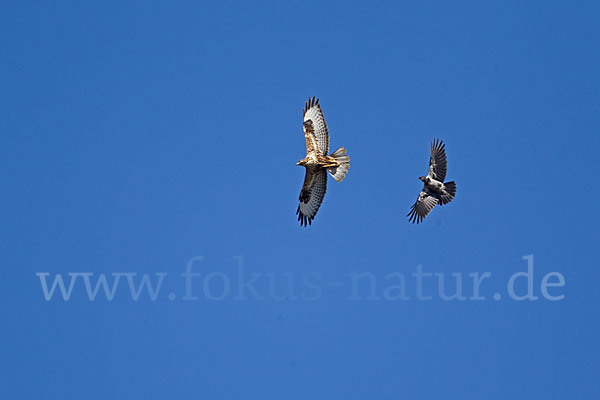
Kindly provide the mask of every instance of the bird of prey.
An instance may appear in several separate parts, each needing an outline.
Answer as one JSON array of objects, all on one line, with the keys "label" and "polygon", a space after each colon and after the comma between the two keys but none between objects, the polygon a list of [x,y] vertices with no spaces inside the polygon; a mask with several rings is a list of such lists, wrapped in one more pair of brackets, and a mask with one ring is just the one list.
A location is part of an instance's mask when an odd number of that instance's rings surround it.
[{"label": "bird of prey", "polygon": [[444,183],[447,170],[447,163],[445,151],[445,144],[440,140],[434,140],[431,145],[429,169],[428,175],[417,178],[423,182],[424,186],[418,197],[416,203],[412,206],[408,216],[410,221],[420,223],[431,211],[437,204],[444,205],[448,203],[454,199],[456,192],[456,183],[453,181]]},{"label": "bird of prey", "polygon": [[328,172],[338,183],[342,181],[348,171],[350,159],[343,146],[328,156],[329,146],[329,137],[327,125],[318,99],[312,98],[307,101],[303,110],[303,127],[306,143],[306,156],[296,164],[306,168],[305,180],[299,198],[299,205],[297,210],[298,220],[302,226],[310,225],[316,214],[322,202],[326,192]]}]

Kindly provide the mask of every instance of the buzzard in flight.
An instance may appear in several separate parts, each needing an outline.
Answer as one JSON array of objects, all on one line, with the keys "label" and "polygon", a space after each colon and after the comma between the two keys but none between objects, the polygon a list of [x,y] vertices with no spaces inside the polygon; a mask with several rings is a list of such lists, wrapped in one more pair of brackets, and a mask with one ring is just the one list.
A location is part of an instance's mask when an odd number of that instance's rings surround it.
[{"label": "buzzard in flight", "polygon": [[297,211],[298,219],[301,225],[306,226],[312,222],[324,198],[326,191],[328,173],[338,182],[342,181],[349,169],[349,158],[343,146],[328,156],[329,148],[329,136],[326,122],[318,99],[313,98],[307,101],[303,110],[304,117],[303,126],[307,151],[306,157],[301,160],[296,164],[306,168],[305,180],[299,198],[299,205]]},{"label": "buzzard in flight", "polygon": [[447,170],[447,163],[445,151],[445,144],[440,140],[434,140],[431,145],[429,169],[428,175],[417,178],[423,182],[424,186],[417,199],[416,203],[412,206],[408,216],[410,221],[420,223],[431,211],[437,204],[444,205],[448,203],[454,199],[456,192],[456,183],[453,181],[444,183]]}]

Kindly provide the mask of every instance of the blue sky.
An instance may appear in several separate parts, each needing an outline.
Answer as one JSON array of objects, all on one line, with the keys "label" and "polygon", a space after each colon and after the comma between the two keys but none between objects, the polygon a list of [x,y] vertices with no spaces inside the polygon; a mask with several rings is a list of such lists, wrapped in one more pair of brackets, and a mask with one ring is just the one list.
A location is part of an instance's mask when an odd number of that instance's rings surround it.
[{"label": "blue sky", "polygon": [[[591,398],[598,394],[598,220],[594,203],[600,194],[595,175],[600,121],[600,33],[597,3],[529,2],[255,2],[61,2],[57,4],[23,1],[0,5],[0,175],[2,186],[0,221],[0,310],[1,314],[0,391],[8,398],[147,398],[376,399],[421,398],[474,399]],[[295,164],[305,153],[300,111],[308,96],[319,96],[329,126],[332,149],[345,145],[352,160],[349,175],[340,185],[330,179],[326,198],[311,228],[300,228],[295,213],[305,170]],[[145,292],[134,302],[123,276],[111,302],[101,293],[90,302],[80,275],[67,302],[57,294],[46,302],[38,273],[48,273],[48,281],[75,272],[99,274],[133,273],[157,283],[156,273],[166,274],[155,301]],[[429,144],[434,137],[445,140],[448,157],[448,179],[458,182],[457,197],[450,205],[435,209],[422,225],[410,225],[406,216],[422,185],[417,177],[427,172]],[[442,300],[434,276],[422,287],[433,299],[418,301],[412,275],[420,264],[425,272],[444,274],[449,294],[456,274],[462,274],[465,296],[473,295],[468,273],[492,274],[480,287],[485,300]],[[533,287],[537,301],[510,299],[506,286],[512,274],[527,271],[526,255],[534,255]],[[391,272],[405,275],[407,300],[389,300],[383,297]],[[265,299],[236,299],[241,259],[246,281],[256,274],[256,290]],[[541,295],[541,280],[550,272],[560,272],[566,284],[548,290],[565,298],[552,302]],[[198,300],[184,300],[186,263],[197,255],[205,258],[193,264],[193,294]],[[361,279],[353,294],[352,274],[365,272],[375,280],[377,300],[368,300],[370,278]],[[269,277],[278,293],[286,293],[290,278],[297,300],[272,297]],[[206,278],[209,294],[228,294],[218,301],[204,295]],[[514,291],[526,293],[525,278],[519,278]],[[316,298],[303,300],[302,290]]]}]

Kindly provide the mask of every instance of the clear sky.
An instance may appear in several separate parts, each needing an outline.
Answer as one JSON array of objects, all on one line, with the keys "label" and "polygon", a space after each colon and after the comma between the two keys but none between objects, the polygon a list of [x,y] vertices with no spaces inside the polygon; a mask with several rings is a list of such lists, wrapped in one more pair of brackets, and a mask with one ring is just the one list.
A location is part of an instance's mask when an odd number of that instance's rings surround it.
[{"label": "clear sky", "polygon": [[[540,399],[593,398],[599,395],[598,254],[597,171],[600,124],[600,6],[596,2],[516,1],[488,2],[276,2],[20,1],[0,4],[0,317],[0,398],[120,399]],[[309,96],[319,96],[331,134],[331,149],[345,146],[351,158],[350,172],[341,184],[329,179],[327,196],[311,227],[300,228],[295,212],[305,169],[294,164],[305,155],[301,108]],[[436,208],[421,225],[410,224],[406,216],[423,184],[416,178],[426,173],[431,139],[445,140],[448,158],[448,179],[458,182],[457,197],[450,205]],[[111,301],[101,287],[92,302],[85,288],[86,278],[93,289],[102,273],[111,284],[120,277]],[[73,292],[63,299],[58,285],[47,301],[42,283],[49,289],[59,273]],[[528,292],[528,276],[517,276],[512,295],[508,284],[512,275],[529,269],[534,300],[514,300]],[[138,287],[145,273],[156,291],[154,300],[144,286],[135,301],[127,284]],[[438,294],[440,280],[448,294],[454,293],[459,276],[464,299],[446,300]],[[473,273],[482,278],[479,296],[473,294]]]}]

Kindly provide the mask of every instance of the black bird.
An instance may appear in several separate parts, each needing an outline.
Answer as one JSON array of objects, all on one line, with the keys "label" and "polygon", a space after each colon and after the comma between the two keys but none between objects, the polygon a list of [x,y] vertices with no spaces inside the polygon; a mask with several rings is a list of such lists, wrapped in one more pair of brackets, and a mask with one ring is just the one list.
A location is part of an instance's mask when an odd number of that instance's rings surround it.
[{"label": "black bird", "polygon": [[411,208],[410,212],[408,213],[409,221],[419,223],[426,217],[437,204],[444,205],[450,202],[454,199],[456,192],[456,183],[453,181],[444,183],[447,170],[447,163],[445,151],[445,144],[440,140],[433,139],[431,146],[429,169],[428,175],[417,178],[423,182],[424,186],[416,202]]}]

